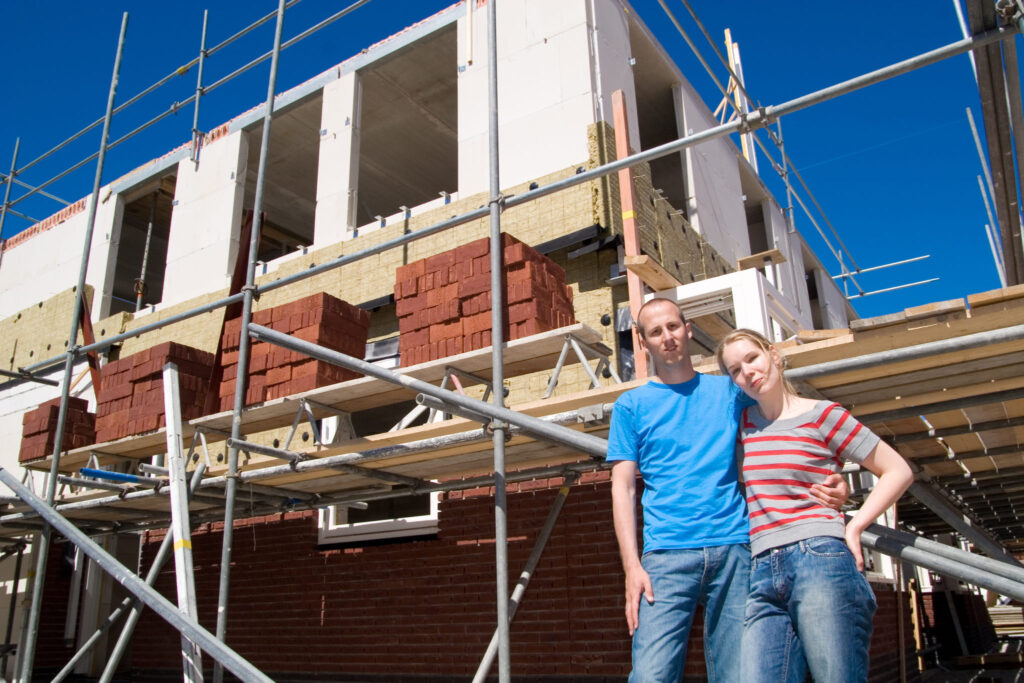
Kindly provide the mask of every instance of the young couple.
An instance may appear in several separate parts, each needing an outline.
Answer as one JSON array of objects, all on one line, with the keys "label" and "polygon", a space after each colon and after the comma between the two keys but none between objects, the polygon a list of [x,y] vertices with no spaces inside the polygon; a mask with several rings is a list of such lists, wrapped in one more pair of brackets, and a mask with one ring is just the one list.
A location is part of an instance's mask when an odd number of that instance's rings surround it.
[{"label": "young couple", "polygon": [[[817,683],[866,680],[875,600],[862,574],[860,532],[900,497],[912,480],[911,470],[899,455],[837,404],[798,397],[783,377],[782,357],[762,335],[741,329],[725,337],[716,354],[725,377],[695,373],[689,355],[690,328],[674,300],[650,299],[636,316],[640,339],[652,359],[653,380],[620,396],[614,407],[607,457],[611,461],[614,525],[625,572],[625,617],[633,641],[633,683],[678,682],[682,676],[687,638],[697,605],[704,605],[704,645],[709,681],[803,683],[808,669]],[[843,460],[857,462],[880,478],[849,526],[838,509],[849,493],[839,473]],[[637,552],[635,495],[637,471],[643,479],[643,557]],[[737,433],[743,446],[742,471],[747,495],[742,494],[736,452]]]}]

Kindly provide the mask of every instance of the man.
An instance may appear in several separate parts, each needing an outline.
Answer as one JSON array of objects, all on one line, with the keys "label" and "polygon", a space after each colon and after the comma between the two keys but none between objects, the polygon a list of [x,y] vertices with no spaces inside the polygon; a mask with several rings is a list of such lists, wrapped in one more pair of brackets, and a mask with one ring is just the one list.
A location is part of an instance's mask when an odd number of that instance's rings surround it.
[{"label": "man", "polygon": [[[614,524],[625,574],[626,622],[633,639],[633,667],[630,683],[678,682],[682,674],[689,631],[697,605],[704,605],[704,647],[709,681],[739,681],[740,645],[750,562],[746,503],[740,489],[735,445],[740,412],[752,402],[726,377],[698,374],[692,366],[688,344],[693,332],[675,302],[668,299],[652,299],[641,307],[636,320],[641,346],[651,355],[652,381],[620,396],[613,411],[607,459],[613,461],[612,486]],[[643,476],[644,554],[642,561],[637,547],[635,506],[636,472]],[[815,496],[830,506],[839,506],[849,493],[841,488],[820,488]],[[828,483],[833,487],[842,479],[837,476]]]}]

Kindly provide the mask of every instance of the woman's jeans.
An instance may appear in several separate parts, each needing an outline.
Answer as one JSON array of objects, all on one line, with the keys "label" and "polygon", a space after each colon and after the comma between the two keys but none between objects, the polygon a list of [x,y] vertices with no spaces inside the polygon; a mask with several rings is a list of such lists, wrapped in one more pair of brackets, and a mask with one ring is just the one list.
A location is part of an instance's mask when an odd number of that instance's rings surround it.
[{"label": "woman's jeans", "polygon": [[744,606],[747,598],[750,557],[747,543],[689,549],[658,550],[646,553],[641,562],[651,579],[655,602],[649,605],[645,595],[640,598],[639,623],[633,639],[633,670],[629,679],[630,683],[679,683],[684,667],[688,636],[697,605],[704,605],[704,649],[709,682],[734,683],[740,680],[738,648],[742,635]]},{"label": "woman's jeans", "polygon": [[819,536],[758,553],[751,561],[750,594],[746,607],[742,649],[742,682],[803,683],[808,669],[816,683],[862,682],[867,680],[870,644],[876,601],[870,586],[856,567],[855,561],[842,538]]}]

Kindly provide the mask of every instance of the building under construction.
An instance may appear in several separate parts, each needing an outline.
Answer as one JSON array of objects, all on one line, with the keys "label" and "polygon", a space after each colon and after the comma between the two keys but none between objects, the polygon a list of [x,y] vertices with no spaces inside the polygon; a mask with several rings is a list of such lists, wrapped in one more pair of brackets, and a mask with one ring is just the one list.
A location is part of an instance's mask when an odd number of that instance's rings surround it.
[{"label": "building under construction", "polygon": [[[677,299],[693,324],[698,371],[718,372],[710,356],[718,340],[737,326],[758,329],[777,341],[802,392],[842,403],[910,460],[917,477],[906,497],[863,537],[878,608],[872,645],[872,681],[917,681],[954,668],[1021,669],[1024,528],[1015,508],[1024,496],[1024,270],[1014,133],[1024,130],[1014,44],[1024,23],[1015,3],[967,0],[968,35],[961,41],[787,102],[754,107],[730,56],[721,55],[721,111],[709,107],[625,0],[478,0],[454,4],[288,91],[275,91],[286,2],[258,23],[276,23],[267,102],[186,143],[112,182],[101,178],[117,96],[112,84],[93,192],[0,244],[0,479],[8,489],[0,515],[5,632],[0,668],[5,679],[196,680],[232,676],[248,681],[623,680],[629,671],[630,641],[622,620],[622,572],[612,525],[605,439],[615,397],[648,379],[630,320],[646,296]],[[800,202],[776,125],[780,117],[968,51],[975,57],[1006,288],[862,320],[795,227],[793,206],[772,196],[756,168],[757,153],[773,158]],[[45,191],[19,180],[18,152],[4,180],[3,220],[15,214],[18,198]],[[704,680],[700,619],[691,635],[685,680]],[[195,112],[207,91],[202,64],[214,51],[204,34],[198,57],[178,70],[198,72]],[[685,1],[676,22],[687,41],[704,29]],[[850,470],[853,506],[871,489],[872,474]],[[321,22],[341,22],[359,2]]]}]

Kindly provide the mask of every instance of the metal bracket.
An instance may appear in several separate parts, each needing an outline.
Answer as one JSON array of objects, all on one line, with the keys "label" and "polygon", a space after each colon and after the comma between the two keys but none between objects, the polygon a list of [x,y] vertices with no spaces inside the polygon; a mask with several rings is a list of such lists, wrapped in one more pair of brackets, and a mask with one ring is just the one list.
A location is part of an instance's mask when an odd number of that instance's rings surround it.
[{"label": "metal bracket", "polygon": [[582,407],[577,410],[577,418],[578,422],[589,425],[600,424],[604,424],[608,421],[603,404],[596,404]]},{"label": "metal bracket", "polygon": [[[575,335],[567,334],[564,338],[563,346],[543,398],[549,398],[556,387],[570,349],[575,353],[577,358],[590,378],[591,384],[590,389],[600,388],[599,374],[607,374],[617,383],[622,383],[620,378],[610,363],[610,352],[603,347],[598,347],[578,339]],[[589,363],[591,359],[597,359],[596,368],[591,368]]]},{"label": "metal bracket", "polygon": [[301,422],[305,418],[309,425],[313,434],[315,444],[323,445],[320,432],[319,426],[308,401],[304,398],[298,400],[299,406],[297,410],[290,430],[283,445],[283,450],[289,450],[291,442]]},{"label": "metal bracket", "polygon": [[[466,395],[463,385],[459,378],[470,380],[474,383],[484,385],[485,389],[481,401],[488,401],[493,391],[493,384],[490,380],[450,365],[445,367],[445,373],[439,386],[443,389],[447,389],[450,382],[458,394]],[[420,404],[416,406],[388,431],[391,432],[406,428],[422,414],[428,412],[426,423],[440,422],[451,418],[451,413],[441,411],[434,407]]]},{"label": "metal bracket", "polygon": [[[351,418],[351,414],[328,405],[307,398],[299,400],[305,402],[307,406],[307,414],[311,414],[311,408],[330,413],[338,420],[329,443],[325,444],[316,441],[322,445],[338,445],[356,439],[357,435]],[[315,423],[311,420],[311,425]],[[322,429],[320,435],[322,439]]]}]

